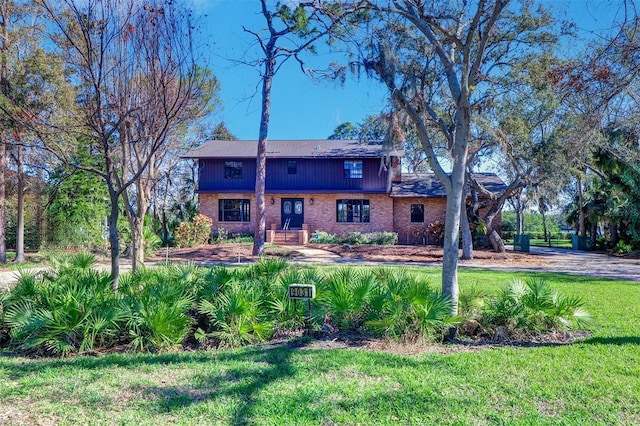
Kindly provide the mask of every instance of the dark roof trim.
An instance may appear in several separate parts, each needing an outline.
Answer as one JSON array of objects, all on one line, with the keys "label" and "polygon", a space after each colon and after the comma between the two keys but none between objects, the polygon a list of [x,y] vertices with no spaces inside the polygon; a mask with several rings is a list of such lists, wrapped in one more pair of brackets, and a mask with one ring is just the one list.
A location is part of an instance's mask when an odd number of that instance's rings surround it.
[{"label": "dark roof trim", "polygon": [[[267,158],[376,158],[388,155],[402,157],[405,153],[400,150],[391,150],[379,141],[337,140],[267,140]],[[202,146],[191,151],[182,156],[182,158],[210,159],[217,158],[256,158],[257,152],[257,141],[226,141],[214,140],[206,143]]]}]

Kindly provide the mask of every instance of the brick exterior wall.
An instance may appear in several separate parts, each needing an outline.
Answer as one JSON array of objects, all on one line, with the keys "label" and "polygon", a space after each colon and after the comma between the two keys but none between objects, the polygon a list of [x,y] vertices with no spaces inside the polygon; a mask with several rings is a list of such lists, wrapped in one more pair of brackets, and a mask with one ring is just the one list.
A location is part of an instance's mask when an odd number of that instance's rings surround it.
[{"label": "brick exterior wall", "polygon": [[[310,233],[318,230],[341,236],[357,231],[364,233],[390,231],[398,233],[399,244],[435,244],[436,241],[428,241],[426,230],[429,224],[439,221],[444,223],[446,199],[442,198],[392,198],[387,194],[339,193],[335,194],[270,194],[266,196],[266,228],[271,230],[275,224],[275,229],[281,229],[281,198],[304,198],[304,222]],[[250,233],[255,229],[255,204],[254,193],[227,193],[223,194],[199,194],[200,212],[212,218],[212,232],[216,232],[218,226],[232,233]],[[370,201],[370,223],[337,223],[336,218],[336,203],[337,199],[366,199]],[[251,222],[218,222],[218,199],[250,199]],[[411,223],[411,204],[424,204],[424,223]],[[273,197],[274,203],[269,203]]]},{"label": "brick exterior wall", "polygon": [[[270,230],[274,224],[277,230],[281,228],[281,198],[304,198],[304,221],[311,233],[317,230],[323,231],[341,236],[353,231],[369,232],[393,231],[393,200],[386,194],[338,193],[336,194],[267,194],[266,199],[266,227]],[[212,231],[215,232],[220,226],[229,232],[236,233],[252,232],[255,227],[255,211],[256,207],[253,193],[227,193],[223,194],[199,194],[200,213],[205,214],[212,219]],[[370,223],[337,223],[336,218],[336,203],[337,199],[365,199],[370,201]],[[218,214],[219,199],[250,199],[251,222],[218,222]],[[270,199],[275,200],[272,205]]]},{"label": "brick exterior wall", "polygon": [[[436,244],[438,241],[429,241],[426,230],[429,225],[437,221],[444,223],[446,198],[393,198],[394,218],[394,223],[393,227],[394,231],[398,233],[398,239],[400,244]],[[424,223],[411,223],[411,204],[424,204]]]},{"label": "brick exterior wall", "polygon": [[[253,218],[256,206],[253,193],[231,193],[229,194],[199,194],[199,212],[211,218],[212,220],[212,232],[217,232],[217,228],[220,227],[231,233],[253,233],[255,219]],[[219,206],[218,199],[250,199],[251,222],[219,222],[218,217]]]},{"label": "brick exterior wall", "polygon": [[[393,200],[386,194],[380,194],[344,193],[342,194],[314,194],[313,197],[306,196],[305,205],[305,221],[309,226],[309,231],[312,233],[316,231],[323,231],[340,236],[343,236],[349,233],[358,231],[363,233],[393,231]],[[366,223],[345,223],[336,221],[336,200],[341,199],[358,199],[369,200],[370,204],[370,222]],[[314,205],[309,205],[308,198],[314,198]]]}]

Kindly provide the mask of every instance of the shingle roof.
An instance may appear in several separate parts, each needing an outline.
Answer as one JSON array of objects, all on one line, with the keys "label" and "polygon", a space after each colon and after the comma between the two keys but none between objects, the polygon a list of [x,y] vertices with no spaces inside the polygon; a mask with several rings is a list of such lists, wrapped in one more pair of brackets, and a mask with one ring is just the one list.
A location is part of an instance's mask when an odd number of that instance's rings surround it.
[{"label": "shingle roof", "polygon": [[[401,183],[392,183],[391,197],[395,197],[399,198],[406,197],[425,197],[442,198],[446,197],[446,192],[444,187],[433,173],[415,174],[403,173]],[[492,173],[478,173],[474,175],[478,181],[490,191],[495,192],[501,192],[505,190],[507,186],[498,176]]]},{"label": "shingle roof", "polygon": [[[403,151],[391,151],[379,141],[364,142],[357,140],[267,140],[267,158],[365,158],[372,157],[376,158],[386,155],[403,156]],[[202,146],[185,154],[182,158],[255,158],[257,153],[257,141],[230,141],[214,140],[206,143]]]}]

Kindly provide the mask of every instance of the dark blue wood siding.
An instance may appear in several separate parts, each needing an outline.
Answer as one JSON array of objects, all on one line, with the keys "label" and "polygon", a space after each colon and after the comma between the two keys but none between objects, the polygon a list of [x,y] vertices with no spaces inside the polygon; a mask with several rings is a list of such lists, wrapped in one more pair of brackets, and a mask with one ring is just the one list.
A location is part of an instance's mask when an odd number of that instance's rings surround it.
[{"label": "dark blue wood siding", "polygon": [[[388,172],[384,170],[380,171],[380,159],[363,158],[363,178],[345,178],[343,159],[267,159],[267,175],[266,190],[272,192],[296,192],[300,191],[311,192],[328,191],[332,192],[341,191],[386,192],[386,188]],[[240,160],[229,159],[223,160],[208,160],[200,160],[199,190],[208,192],[243,191],[253,191],[255,186],[255,160],[244,159]],[[243,161],[243,179],[224,179],[224,161]],[[288,174],[288,161],[297,161],[296,174]]]},{"label": "dark blue wood siding", "polygon": [[[256,170],[256,162],[252,159],[230,159],[220,160],[216,159],[212,160],[211,159],[203,160],[199,160],[199,191],[235,191],[254,190],[255,186]],[[237,161],[242,162],[243,173],[242,174],[242,179],[225,179],[224,174],[224,165],[225,161]]]}]

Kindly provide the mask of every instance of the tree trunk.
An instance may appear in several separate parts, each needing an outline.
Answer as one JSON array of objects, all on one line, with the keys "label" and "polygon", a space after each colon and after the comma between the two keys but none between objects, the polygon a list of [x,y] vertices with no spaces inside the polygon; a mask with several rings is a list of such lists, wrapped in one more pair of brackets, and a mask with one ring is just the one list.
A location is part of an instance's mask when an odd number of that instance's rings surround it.
[{"label": "tree trunk", "polygon": [[458,285],[457,268],[459,248],[460,211],[463,185],[459,185],[459,189],[452,185],[454,189],[447,195],[446,204],[446,215],[443,251],[442,288],[442,294],[451,300],[452,304],[451,315],[457,315],[458,311],[458,300],[459,292]]},{"label": "tree trunk", "polygon": [[610,224],[611,243],[614,248],[618,243],[620,239],[619,234],[619,230],[617,225],[618,224],[614,222]]},{"label": "tree trunk", "polygon": [[549,235],[548,234],[546,215],[544,210],[542,210],[541,213],[543,229],[544,237],[544,241],[549,243],[549,246],[551,246],[551,239]]},{"label": "tree trunk", "polygon": [[590,240],[591,244],[591,248],[594,250],[596,249],[597,237],[597,231],[598,225],[597,221],[593,221],[595,222],[591,225]]},{"label": "tree trunk", "polygon": [[462,260],[469,260],[473,259],[473,242],[467,210],[466,202],[461,202],[460,224],[462,240]]},{"label": "tree trunk", "polygon": [[139,267],[144,266],[144,218],[140,219],[137,215],[132,217],[129,221],[132,238],[131,247],[131,258],[132,270],[137,271]]},{"label": "tree trunk", "polygon": [[168,228],[166,211],[166,207],[163,207],[161,214],[161,225],[162,229],[163,243],[168,246],[169,244],[169,233]]},{"label": "tree trunk", "polygon": [[120,269],[119,271],[120,251],[120,247],[117,227],[119,215],[119,207],[118,203],[119,199],[119,195],[115,189],[110,187],[109,190],[111,206],[109,217],[109,233],[108,231],[110,245],[111,263],[111,273],[112,287],[115,292],[118,292]]},{"label": "tree trunk", "polygon": [[16,252],[15,263],[22,263],[25,261],[24,246],[24,203],[25,189],[22,158],[21,155],[21,149],[18,145],[16,148],[15,158],[17,169],[17,218],[16,241]]},{"label": "tree trunk", "polygon": [[[144,260],[145,256],[144,249],[144,221],[149,204],[149,197],[151,189],[142,182],[147,179],[139,179],[136,183],[136,191],[135,210],[131,204],[131,200],[128,196],[127,191],[123,192],[123,196],[126,206],[127,218],[129,222],[131,234],[131,262],[133,271],[137,270],[140,266],[144,266]],[[151,169],[149,172],[148,181],[153,181]],[[153,167],[150,163],[149,167],[150,169]]]},{"label": "tree trunk", "polygon": [[520,235],[524,233],[524,219],[523,210],[519,209],[516,212],[516,223],[517,221],[516,228],[516,234]]},{"label": "tree trunk", "polygon": [[254,243],[252,253],[255,256],[262,255],[264,250],[266,227],[266,208],[265,195],[266,173],[266,148],[270,116],[271,94],[272,79],[275,72],[275,60],[272,55],[271,41],[267,47],[267,57],[265,63],[265,73],[263,77],[262,98],[262,109],[259,130],[259,137],[257,149],[255,194],[256,204],[254,235]]},{"label": "tree trunk", "polygon": [[458,314],[459,293],[457,267],[458,263],[459,249],[460,217],[464,198],[467,149],[468,122],[463,117],[466,113],[466,119],[469,120],[469,109],[461,107],[457,112],[456,123],[455,143],[452,155],[454,159],[452,172],[449,179],[449,185],[445,185],[447,192],[445,219],[445,229],[443,253],[442,286],[442,294],[451,300],[452,306],[450,314],[454,316]]},{"label": "tree trunk", "polygon": [[[0,262],[5,264],[7,260],[6,245],[6,192],[5,188],[6,182],[7,156],[7,142],[5,136],[0,134]],[[9,96],[8,65],[8,60],[10,45],[9,31],[8,26],[10,22],[9,15],[9,2],[2,2],[0,5],[0,12],[1,16],[0,23],[2,34],[0,45],[0,53],[3,53],[0,57],[0,89],[4,96]],[[4,132],[7,130],[3,128],[0,132]]]},{"label": "tree trunk", "polygon": [[524,206],[521,199],[522,195],[519,192],[515,200],[516,226],[516,234],[521,236],[524,232]]},{"label": "tree trunk", "polygon": [[[484,221],[486,228],[487,235],[494,251],[498,253],[502,253],[506,252],[506,248],[504,242],[499,234],[496,229],[495,221],[498,215],[498,209],[494,205],[485,216]],[[498,207],[501,209],[501,205]]]},{"label": "tree trunk", "polygon": [[6,194],[5,187],[6,183],[5,176],[7,165],[6,150],[7,146],[5,140],[0,140],[0,262],[6,263],[7,259],[6,246]]},{"label": "tree trunk", "polygon": [[586,226],[585,213],[583,208],[584,204],[584,193],[582,183],[582,178],[578,176],[577,180],[578,190],[578,232],[580,237],[586,237]]}]

